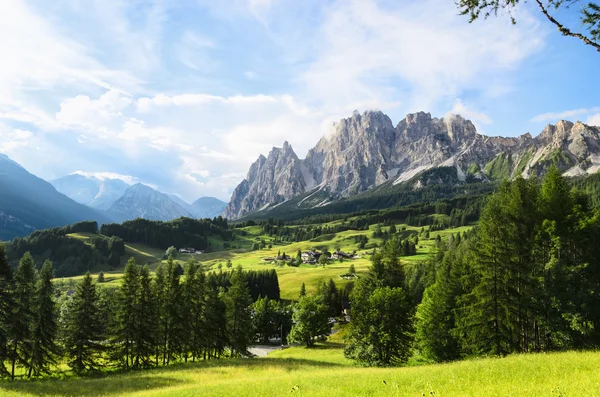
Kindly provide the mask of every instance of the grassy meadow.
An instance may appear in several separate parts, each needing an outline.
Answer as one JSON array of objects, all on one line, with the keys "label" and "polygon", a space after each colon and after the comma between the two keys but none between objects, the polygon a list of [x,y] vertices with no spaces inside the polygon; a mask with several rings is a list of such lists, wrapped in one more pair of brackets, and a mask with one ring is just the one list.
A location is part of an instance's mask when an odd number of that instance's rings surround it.
[{"label": "grassy meadow", "polygon": [[[183,265],[191,258],[197,260],[211,271],[218,271],[219,263],[225,272],[228,259],[236,267],[240,264],[244,270],[260,270],[275,269],[278,275],[282,299],[296,300],[302,283],[305,283],[308,294],[314,292],[318,283],[332,278],[340,288],[350,281],[338,277],[347,272],[350,264],[354,264],[358,276],[367,272],[370,265],[369,254],[373,249],[358,250],[354,236],[366,235],[369,239],[369,245],[380,244],[382,240],[371,237],[376,225],[371,225],[370,229],[362,231],[350,230],[317,237],[313,240],[291,243],[275,244],[270,248],[253,251],[251,249],[252,244],[263,239],[267,244],[273,242],[271,238],[262,234],[262,228],[258,226],[251,226],[239,229],[247,234],[243,236],[237,236],[232,245],[239,248],[223,249],[223,241],[211,241],[214,251],[203,254],[179,254],[175,261]],[[357,251],[361,258],[341,262],[333,261],[324,267],[320,265],[302,265],[294,267],[265,262],[263,258],[276,256],[281,251],[294,258],[298,250],[304,251],[312,248],[333,250],[339,247],[344,252]],[[101,271],[105,274],[106,283],[98,284],[102,287],[118,287],[124,266],[128,259],[133,256],[138,264],[147,264],[153,272],[162,260],[165,251],[140,244],[125,243],[125,252],[119,268],[111,269],[107,266],[102,266],[92,269],[94,277]],[[471,227],[460,227],[430,233],[430,239],[425,239],[424,234],[420,236],[416,255],[402,258],[405,262],[412,263],[425,260],[438,234],[444,239],[451,233],[456,234],[467,230]],[[421,228],[397,223],[396,228],[405,236],[420,232]],[[71,289],[80,277],[57,279],[64,289]],[[83,233],[69,235],[85,241],[90,239],[94,235]],[[322,225],[332,226],[340,221]],[[388,230],[389,226],[381,229]]]},{"label": "grassy meadow", "polygon": [[168,367],[122,374],[105,374],[100,377],[81,378],[67,375],[61,379],[51,379],[36,381],[0,381],[0,393],[3,397],[102,396],[186,397],[197,396],[332,396],[527,396],[600,396],[600,352],[575,352],[543,354],[514,355],[504,358],[491,358],[470,360],[446,364],[413,366],[397,368],[366,368],[356,366],[343,357],[341,346],[335,342],[329,342],[312,349],[294,347],[271,353],[267,358],[236,359],[174,365]]}]

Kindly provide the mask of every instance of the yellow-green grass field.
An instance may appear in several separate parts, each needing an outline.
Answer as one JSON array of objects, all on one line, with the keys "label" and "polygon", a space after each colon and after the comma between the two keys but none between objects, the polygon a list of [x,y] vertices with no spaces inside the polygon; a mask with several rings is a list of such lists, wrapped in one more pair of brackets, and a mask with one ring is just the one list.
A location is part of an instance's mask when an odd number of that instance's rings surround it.
[{"label": "yellow-green grass field", "polygon": [[[241,265],[244,270],[264,270],[275,269],[278,275],[282,299],[296,300],[303,282],[308,293],[315,291],[318,283],[333,279],[340,288],[351,281],[340,278],[340,275],[347,273],[350,264],[354,264],[358,277],[366,273],[370,265],[369,254],[372,249],[358,250],[359,259],[332,262],[324,267],[319,265],[303,265],[295,267],[266,262],[262,258],[277,256],[280,251],[294,258],[298,250],[304,251],[312,248],[319,249],[326,247],[330,250],[338,248],[349,253],[358,249],[353,236],[366,235],[371,243],[380,244],[382,240],[371,238],[375,227],[373,224],[369,230],[361,231],[351,230],[333,234],[325,239],[321,236],[317,239],[300,242],[274,245],[271,249],[253,251],[248,248],[215,251],[201,255],[179,254],[175,261],[183,265],[191,258],[200,262],[211,271],[218,271],[219,263],[225,272],[227,261],[231,261],[234,268]],[[147,264],[152,271],[163,261],[164,251],[141,244],[126,243],[126,251],[120,267],[112,270],[105,266],[101,266],[92,270],[94,278],[101,270],[105,275],[106,282],[98,285],[102,287],[118,287],[124,265],[129,258],[133,256],[138,264]],[[471,228],[469,227],[461,227],[432,232],[428,240],[421,236],[417,248],[417,255],[402,258],[407,264],[425,260],[438,234],[445,239],[451,232],[455,235]],[[262,234],[262,228],[258,226],[252,226],[241,229],[247,233],[243,238],[245,247],[257,239],[271,240]],[[397,230],[401,231],[406,228],[403,234],[418,233],[422,228],[408,226],[404,224],[396,224]],[[56,280],[67,289],[73,287],[73,281],[77,281],[81,276]],[[69,235],[85,241],[94,235],[83,233]]]},{"label": "yellow-green grass field", "polygon": [[486,358],[445,364],[395,368],[366,368],[357,366],[343,357],[342,350],[335,342],[312,349],[295,347],[272,353],[267,358],[237,359],[173,365],[168,367],[120,374],[107,374],[101,377],[81,378],[67,375],[64,379],[0,381],[0,393],[3,397],[106,396],[156,397],[161,396],[185,397],[198,396],[316,396],[478,396],[600,396],[600,352],[574,352],[543,354],[515,355],[504,358]]}]

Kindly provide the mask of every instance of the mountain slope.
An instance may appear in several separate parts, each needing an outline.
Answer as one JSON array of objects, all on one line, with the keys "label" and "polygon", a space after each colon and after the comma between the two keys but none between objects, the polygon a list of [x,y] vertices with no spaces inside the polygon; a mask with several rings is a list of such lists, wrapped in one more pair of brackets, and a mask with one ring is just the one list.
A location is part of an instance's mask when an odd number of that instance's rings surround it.
[{"label": "mountain slope", "polygon": [[73,174],[51,181],[52,185],[60,192],[80,203],[97,209],[106,210],[123,195],[130,185],[119,179],[111,179],[107,178],[103,179],[76,174]]},{"label": "mountain slope", "polygon": [[303,160],[299,159],[286,141],[283,148],[273,148],[268,158],[261,156],[251,167],[247,177],[236,187],[224,215],[234,219],[255,211],[265,211],[304,194],[308,195],[296,204],[304,206],[309,203],[317,208],[346,197],[351,197],[385,183],[388,188],[405,183],[426,170],[439,167],[454,167],[461,182],[468,179],[480,181],[500,180],[521,175],[527,177],[533,174],[542,175],[553,163],[567,175],[581,175],[595,173],[600,167],[600,128],[564,121],[546,127],[540,135],[534,138],[528,133],[518,137],[490,137],[478,134],[474,125],[456,114],[439,119],[423,112],[408,115],[394,127],[389,117],[379,111],[368,111],[342,120],[335,125],[335,131],[331,136],[322,138]]},{"label": "mountain slope", "polygon": [[155,190],[145,185],[137,183],[126,190],[122,197],[117,200],[108,210],[108,214],[117,221],[122,221],[140,218],[144,218],[150,220],[157,220],[166,221],[182,217],[186,217],[193,218],[193,215],[166,195]]},{"label": "mountain slope", "polygon": [[191,204],[192,212],[197,218],[212,218],[217,217],[222,214],[226,207],[227,203],[213,197],[201,197],[195,201]]},{"label": "mountain slope", "polygon": [[7,240],[19,236],[24,236],[36,229],[42,229],[65,225],[84,220],[95,220],[101,223],[107,220],[102,214],[75,201],[60,193],[49,183],[31,174],[15,162],[9,159],[6,155],[0,154],[0,240]]}]

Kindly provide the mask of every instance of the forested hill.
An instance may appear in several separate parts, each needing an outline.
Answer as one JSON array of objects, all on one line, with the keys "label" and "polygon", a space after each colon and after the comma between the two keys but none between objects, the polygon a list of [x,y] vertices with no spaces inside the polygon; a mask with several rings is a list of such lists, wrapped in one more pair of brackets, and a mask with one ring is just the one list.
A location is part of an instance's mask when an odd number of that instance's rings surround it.
[{"label": "forested hill", "polygon": [[197,250],[203,250],[210,247],[209,236],[218,236],[226,241],[231,239],[232,233],[228,228],[227,220],[221,217],[211,219],[203,219],[199,220],[188,218],[180,218],[169,222],[153,221],[139,218],[131,221],[127,221],[121,224],[103,224],[100,230],[100,233],[109,237],[117,236],[128,242],[145,244],[154,247],[165,249],[171,246],[179,247],[191,247]]},{"label": "forested hill", "polygon": [[[110,268],[115,268],[122,264],[125,253],[125,243],[140,243],[163,250],[170,246],[180,247],[192,247],[198,250],[203,250],[210,247],[209,237],[215,237],[227,241],[233,236],[224,218],[207,219],[198,220],[187,218],[182,218],[167,222],[138,219],[120,224],[103,224],[99,231],[96,221],[81,222],[70,226],[36,231],[26,237],[14,239],[6,244],[6,251],[9,262],[15,267],[26,252],[30,252],[36,263],[41,265],[45,260],[51,260],[54,265],[56,276],[60,277],[80,275],[100,265],[106,265]],[[75,237],[82,234],[89,238],[83,240]]]}]

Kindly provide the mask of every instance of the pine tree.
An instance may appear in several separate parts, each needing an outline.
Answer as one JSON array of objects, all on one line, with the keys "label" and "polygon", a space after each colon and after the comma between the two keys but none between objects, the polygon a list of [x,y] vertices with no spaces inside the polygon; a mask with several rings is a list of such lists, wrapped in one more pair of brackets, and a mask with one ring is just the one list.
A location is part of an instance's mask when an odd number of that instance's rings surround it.
[{"label": "pine tree", "polygon": [[126,370],[136,361],[135,352],[137,349],[135,345],[139,324],[138,314],[139,296],[139,268],[132,256],[126,264],[124,275],[121,281],[121,285],[118,294],[118,307],[116,315],[116,324],[117,324],[115,344],[117,348],[115,357]]},{"label": "pine tree", "polygon": [[136,328],[135,343],[135,354],[136,360],[133,365],[136,367],[147,367],[152,365],[152,357],[154,354],[157,343],[157,336],[158,320],[156,310],[156,300],[152,286],[152,280],[148,267],[145,265],[140,271],[138,305],[136,309],[138,322],[138,327]]},{"label": "pine tree", "polygon": [[182,303],[185,307],[185,313],[183,317],[187,331],[186,345],[185,350],[185,359],[187,362],[187,354],[191,352],[192,361],[195,361],[197,357],[201,357],[203,352],[204,324],[205,274],[193,261],[190,261],[187,266],[183,288],[183,301]]},{"label": "pine tree", "polygon": [[208,288],[205,304],[204,317],[205,328],[204,333],[204,350],[209,359],[214,358],[220,358],[223,354],[228,341],[227,336],[227,327],[226,306],[220,296],[217,288]]},{"label": "pine tree", "polygon": [[37,377],[43,374],[50,374],[49,367],[57,364],[57,357],[59,357],[60,350],[56,342],[58,328],[57,323],[57,315],[56,304],[54,298],[54,287],[52,281],[54,272],[52,262],[46,260],[40,272],[36,287],[33,309],[33,318],[31,335],[32,343],[28,376],[30,378],[32,374]]},{"label": "pine tree", "polygon": [[35,268],[34,261],[30,253],[27,251],[21,259],[14,278],[14,303],[12,317],[10,325],[10,336],[11,340],[10,347],[11,376],[14,380],[15,372],[15,367],[18,365],[29,367],[31,348],[31,327],[33,319],[33,299],[35,292]]},{"label": "pine tree", "polygon": [[422,301],[417,308],[416,319],[416,343],[423,355],[429,359],[440,362],[458,359],[461,355],[460,342],[454,331],[456,326],[455,313],[458,298],[463,292],[460,281],[462,275],[463,263],[466,259],[465,246],[460,249],[445,251],[436,273],[436,280],[434,284],[426,288]]},{"label": "pine tree", "polygon": [[164,365],[167,360],[163,358],[167,355],[165,350],[164,352],[165,340],[167,334],[168,320],[166,313],[166,296],[167,272],[165,267],[161,262],[156,270],[153,286],[153,295],[155,304],[157,325],[155,338],[155,364],[157,367],[162,359]]},{"label": "pine tree", "polygon": [[306,295],[306,287],[304,281],[301,286],[300,293],[299,292],[299,297],[307,296]]},{"label": "pine tree", "polygon": [[184,326],[184,322],[182,318],[182,286],[180,282],[180,272],[171,257],[167,263],[165,288],[163,292],[165,294],[163,318],[164,329],[163,340],[163,365],[167,365],[181,355],[183,351],[185,340],[185,332],[187,332]]},{"label": "pine tree", "polygon": [[4,246],[2,242],[0,242],[0,376],[10,375],[4,364],[9,357],[9,348],[8,344],[9,340],[10,324],[12,321],[12,312],[14,305],[12,290],[13,288],[13,280],[12,270],[7,259]]},{"label": "pine tree", "polygon": [[103,326],[99,320],[98,297],[95,286],[92,281],[89,271],[84,277],[77,287],[76,291],[72,297],[69,307],[67,317],[65,346],[67,351],[68,359],[68,365],[77,373],[96,370],[100,367],[99,360],[104,348],[102,343],[105,338]]},{"label": "pine tree", "polygon": [[229,343],[232,357],[244,356],[248,355],[248,349],[254,337],[254,332],[250,308],[252,302],[244,274],[240,266],[232,274],[230,279],[231,285],[224,296],[224,300],[227,310],[227,330]]}]

